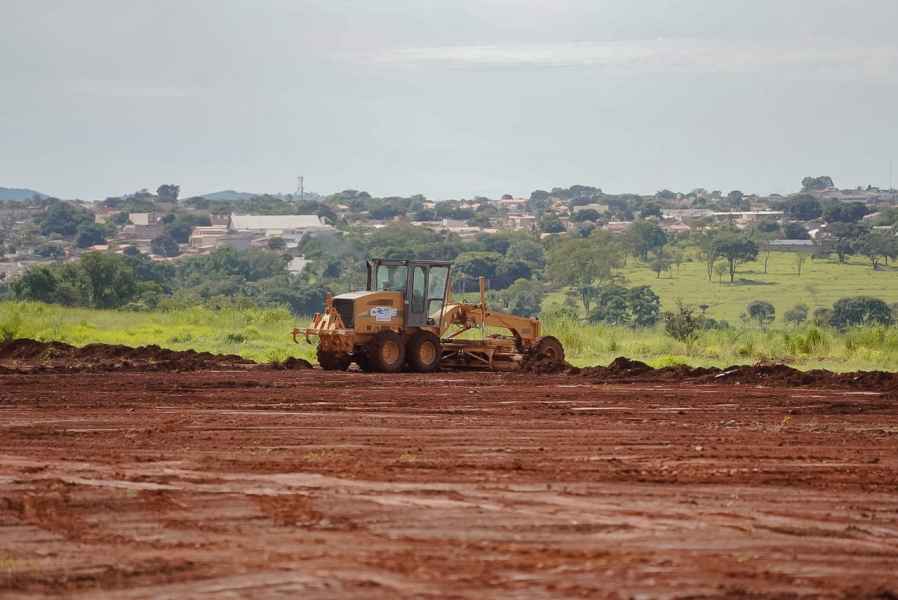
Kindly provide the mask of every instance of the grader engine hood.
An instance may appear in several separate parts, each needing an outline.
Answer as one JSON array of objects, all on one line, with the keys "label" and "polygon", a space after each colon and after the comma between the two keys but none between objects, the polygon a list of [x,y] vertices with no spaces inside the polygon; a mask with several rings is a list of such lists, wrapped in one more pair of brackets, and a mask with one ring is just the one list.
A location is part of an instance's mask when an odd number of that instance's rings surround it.
[{"label": "grader engine hood", "polygon": [[403,300],[400,292],[386,291],[365,291],[342,294],[332,298],[332,305],[339,315],[346,329],[352,329],[360,333],[379,330],[384,327],[391,327],[400,328],[403,324]]}]

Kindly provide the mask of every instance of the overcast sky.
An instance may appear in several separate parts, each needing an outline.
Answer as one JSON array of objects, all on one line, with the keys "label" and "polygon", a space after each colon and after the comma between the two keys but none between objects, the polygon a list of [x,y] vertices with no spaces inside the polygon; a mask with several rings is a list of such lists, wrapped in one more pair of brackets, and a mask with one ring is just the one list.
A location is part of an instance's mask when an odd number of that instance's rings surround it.
[{"label": "overcast sky", "polygon": [[231,188],[254,192],[292,192],[297,174],[306,176],[306,189],[323,193],[354,187],[377,195],[422,193],[437,199],[511,193],[524,196],[534,189],[588,183],[610,192],[709,189],[773,192],[795,191],[805,175],[831,175],[839,186],[888,185],[890,159],[898,160],[898,3],[894,0],[358,0],[0,0],[0,78],[0,186],[29,187],[64,197],[98,199],[164,183],[180,183],[184,196]]}]

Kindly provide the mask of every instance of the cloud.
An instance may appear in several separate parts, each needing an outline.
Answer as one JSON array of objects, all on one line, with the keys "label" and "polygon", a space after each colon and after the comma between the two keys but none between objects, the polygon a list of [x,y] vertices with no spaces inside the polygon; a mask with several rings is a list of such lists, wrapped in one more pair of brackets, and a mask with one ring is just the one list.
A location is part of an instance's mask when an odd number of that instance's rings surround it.
[{"label": "cloud", "polygon": [[674,72],[750,72],[768,70],[796,70],[893,79],[898,71],[898,46],[842,46],[813,41],[791,44],[744,44],[715,41],[661,40],[601,43],[578,43],[475,45],[401,48],[386,51],[375,57],[377,63],[389,65],[435,65],[504,68],[536,67],[540,68],[575,67],[627,72],[641,71]]}]

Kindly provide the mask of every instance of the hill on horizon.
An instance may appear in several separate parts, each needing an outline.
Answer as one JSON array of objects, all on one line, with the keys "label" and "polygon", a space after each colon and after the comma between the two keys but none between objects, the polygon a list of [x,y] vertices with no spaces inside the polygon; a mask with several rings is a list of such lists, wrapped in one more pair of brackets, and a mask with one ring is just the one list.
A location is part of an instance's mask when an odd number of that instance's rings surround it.
[{"label": "hill on horizon", "polygon": [[41,198],[47,198],[47,195],[34,190],[23,188],[12,188],[0,187],[0,201],[4,200],[9,201],[20,201],[29,200],[36,195]]},{"label": "hill on horizon", "polygon": [[241,192],[233,190],[224,190],[221,191],[205,194],[198,196],[198,197],[214,201],[233,201],[248,200],[260,194]]}]

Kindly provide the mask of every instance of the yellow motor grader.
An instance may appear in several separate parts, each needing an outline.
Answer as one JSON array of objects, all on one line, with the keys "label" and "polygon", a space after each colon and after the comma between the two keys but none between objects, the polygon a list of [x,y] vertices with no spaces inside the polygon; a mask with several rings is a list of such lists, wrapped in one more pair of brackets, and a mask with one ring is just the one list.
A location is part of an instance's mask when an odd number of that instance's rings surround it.
[{"label": "yellow motor grader", "polygon": [[[324,312],[315,314],[308,328],[292,330],[294,342],[301,336],[318,338],[317,359],[322,368],[328,370],[346,370],[354,361],[363,371],[392,373],[401,371],[430,372],[442,369],[522,370],[535,367],[542,371],[555,369],[564,365],[564,349],[555,337],[541,335],[541,322],[537,319],[491,311],[486,304],[484,279],[480,278],[480,303],[476,304],[452,302],[450,279],[452,265],[448,261],[375,259],[367,262],[367,290],[326,297]],[[504,334],[487,334],[488,328],[505,330]]]}]

